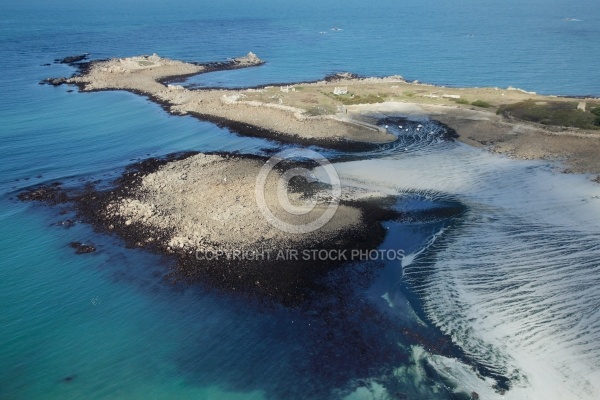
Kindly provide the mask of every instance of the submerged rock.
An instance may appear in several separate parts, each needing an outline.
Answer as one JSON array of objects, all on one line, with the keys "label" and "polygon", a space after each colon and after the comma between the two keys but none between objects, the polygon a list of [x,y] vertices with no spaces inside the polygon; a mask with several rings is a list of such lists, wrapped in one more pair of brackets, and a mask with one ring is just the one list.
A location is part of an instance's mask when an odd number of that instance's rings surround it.
[{"label": "submerged rock", "polygon": [[75,221],[72,220],[72,219],[69,219],[59,222],[59,225],[65,227],[65,228],[69,228],[75,225]]},{"label": "submerged rock", "polygon": [[91,253],[96,251],[96,247],[92,245],[79,242],[72,242],[68,245],[72,248],[76,249],[76,254],[84,254]]},{"label": "submerged rock", "polygon": [[42,201],[48,203],[54,204],[63,203],[67,201],[68,199],[66,194],[62,188],[60,182],[55,182],[54,184],[48,185],[39,186],[34,188],[27,189],[27,190],[17,195],[18,199],[22,201]]}]

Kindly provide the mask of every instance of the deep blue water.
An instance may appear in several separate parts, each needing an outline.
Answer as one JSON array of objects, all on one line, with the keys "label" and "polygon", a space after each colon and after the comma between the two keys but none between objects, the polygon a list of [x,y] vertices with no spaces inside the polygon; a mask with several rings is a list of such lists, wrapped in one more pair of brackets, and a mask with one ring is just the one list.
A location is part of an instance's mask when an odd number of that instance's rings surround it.
[{"label": "deep blue water", "polygon": [[[130,93],[110,92],[84,94],[37,84],[42,78],[72,74],[72,69],[63,65],[41,66],[63,56],[89,51],[93,59],[155,53],[167,57],[192,61],[222,60],[252,51],[268,62],[264,67],[200,76],[196,81],[211,86],[257,85],[273,82],[313,80],[333,72],[345,71],[378,76],[396,74],[426,82],[459,86],[513,86],[548,94],[600,95],[600,44],[600,8],[595,1],[548,0],[489,2],[469,0],[431,1],[233,1],[69,1],[26,1],[0,3],[0,160],[0,395],[0,399],[159,398],[229,399],[322,397],[332,389],[346,387],[353,379],[381,375],[379,369],[399,364],[414,365],[409,350],[393,345],[406,339],[399,333],[403,327],[417,324],[403,312],[390,313],[375,294],[398,274],[398,265],[387,265],[381,278],[369,279],[375,290],[339,283],[344,296],[314,305],[315,314],[277,307],[268,311],[199,287],[172,289],[162,278],[170,261],[125,247],[118,239],[99,235],[83,223],[66,230],[56,224],[65,218],[52,209],[14,201],[15,192],[31,185],[58,180],[74,182],[95,178],[108,179],[134,160],[184,150],[256,152],[278,144],[239,136],[193,118],[168,116],[160,107]],[[449,221],[397,226],[385,245],[414,250]],[[418,385],[408,378],[397,378],[398,392],[448,398],[440,382],[433,380]],[[66,245],[72,241],[96,242],[99,252],[79,257]],[[582,21],[564,21],[567,16]]]}]

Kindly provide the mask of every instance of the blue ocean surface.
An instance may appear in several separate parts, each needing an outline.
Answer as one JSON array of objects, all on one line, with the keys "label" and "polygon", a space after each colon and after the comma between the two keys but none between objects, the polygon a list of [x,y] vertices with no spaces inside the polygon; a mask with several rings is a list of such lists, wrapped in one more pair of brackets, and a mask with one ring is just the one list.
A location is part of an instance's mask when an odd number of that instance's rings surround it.
[{"label": "blue ocean surface", "polygon": [[[600,96],[600,8],[596,1],[541,0],[492,2],[471,0],[343,1],[215,1],[67,0],[56,2],[24,0],[0,2],[0,247],[0,399],[286,399],[379,398],[384,387],[390,398],[460,398],[454,384],[428,369],[421,334],[444,347],[444,356],[470,361],[482,376],[500,381],[513,373],[502,366],[513,365],[500,356],[487,363],[454,333],[471,331],[461,323],[473,315],[452,314],[461,330],[442,318],[429,292],[431,269],[451,241],[436,241],[437,236],[453,228],[456,243],[486,215],[486,224],[504,214],[464,190],[437,194],[428,188],[417,189],[398,205],[405,212],[450,205],[471,210],[462,221],[453,217],[419,222],[388,222],[389,235],[384,244],[424,258],[419,275],[403,281],[403,265],[391,261],[363,280],[358,266],[348,284],[340,274],[327,277],[343,294],[314,301],[309,310],[253,304],[202,286],[171,286],[164,277],[173,260],[127,247],[117,237],[102,235],[80,222],[67,230],[57,209],[16,200],[19,191],[38,184],[60,181],[73,186],[92,180],[109,181],[135,160],[187,150],[256,153],[281,147],[277,142],[240,136],[192,117],[172,116],[147,99],[125,92],[78,93],[76,88],[38,85],[46,77],[67,76],[76,71],[53,60],[88,51],[94,59],[150,54],[189,61],[219,61],[253,52],[268,62],[262,67],[200,75],[188,81],[201,86],[248,86],[319,79],[330,73],[346,71],[368,76],[396,75],[438,85],[515,87],[546,94]],[[567,251],[547,242],[548,253],[597,270],[593,255],[600,240],[590,232],[586,243]],[[463,160],[481,160],[480,152],[446,144],[410,147],[405,145],[410,157],[429,157],[431,151],[455,151]],[[77,256],[68,244],[74,241],[95,243],[97,253]],[[596,313],[581,321],[583,334],[598,340]],[[519,167],[501,163],[505,176],[522,177]],[[501,176],[482,167],[481,182]],[[438,279],[459,285],[452,270]],[[454,167],[463,176],[480,172],[477,163],[468,171]],[[583,236],[569,230],[572,246]],[[587,362],[597,371],[599,357]],[[585,304],[593,310],[597,297]],[[478,286],[472,292],[491,292]]]}]

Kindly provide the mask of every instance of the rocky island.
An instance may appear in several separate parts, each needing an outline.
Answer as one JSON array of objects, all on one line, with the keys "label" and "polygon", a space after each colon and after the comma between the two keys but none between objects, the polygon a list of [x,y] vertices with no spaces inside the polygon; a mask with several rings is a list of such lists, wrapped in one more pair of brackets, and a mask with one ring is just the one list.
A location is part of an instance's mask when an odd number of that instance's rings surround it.
[{"label": "rocky island", "polygon": [[[142,248],[174,258],[176,262],[169,276],[172,282],[200,282],[232,292],[260,294],[287,304],[295,304],[303,300],[314,288],[316,280],[331,269],[349,263],[369,260],[368,252],[376,249],[386,235],[381,221],[397,218],[401,215],[390,207],[394,203],[384,194],[346,186],[342,194],[331,190],[332,185],[307,176],[318,164],[310,161],[284,160],[265,173],[264,168],[271,161],[265,156],[196,153],[188,152],[157,159],[151,158],[129,166],[126,172],[107,189],[88,185],[81,189],[65,189],[59,183],[33,188],[18,194],[21,201],[39,201],[54,205],[66,204],[68,210],[76,209],[78,218],[93,225],[98,231],[116,234],[132,247]],[[276,220],[300,230],[282,228],[261,210],[261,200]],[[280,197],[282,192],[290,204],[302,212],[290,212]],[[72,245],[81,254],[92,252],[96,248]],[[329,210],[334,210],[323,223],[311,225]],[[299,171],[294,177],[286,177],[286,171]],[[265,179],[260,185],[257,178],[262,172]],[[279,185],[283,181],[288,182],[283,191]],[[262,199],[257,201],[258,188]]]},{"label": "rocky island", "polygon": [[260,66],[265,62],[252,53],[225,62],[191,63],[172,60],[153,55],[79,63],[82,72],[70,78],[49,78],[44,82],[56,85],[75,84],[84,92],[104,90],[125,90],[147,96],[173,114],[188,114],[227,127],[240,134],[273,138],[282,141],[349,149],[376,143],[385,143],[395,140],[394,136],[375,124],[381,117],[396,115],[435,119],[453,128],[465,143],[519,158],[559,160],[565,162],[569,172],[600,174],[600,103],[597,98],[545,96],[515,88],[454,88],[407,81],[399,76],[379,78],[363,78],[347,73],[332,74],[321,81],[293,84],[265,86],[238,90],[190,88],[175,84],[192,75],[221,70]]}]

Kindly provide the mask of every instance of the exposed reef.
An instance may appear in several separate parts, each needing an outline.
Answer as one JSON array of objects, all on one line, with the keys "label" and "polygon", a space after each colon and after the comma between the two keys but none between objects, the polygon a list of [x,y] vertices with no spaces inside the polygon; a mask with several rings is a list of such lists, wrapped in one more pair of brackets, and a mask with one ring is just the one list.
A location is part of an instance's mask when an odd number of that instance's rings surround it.
[{"label": "exposed reef", "polygon": [[[176,264],[169,276],[173,282],[199,282],[231,292],[258,294],[288,304],[298,304],[318,288],[317,280],[332,269],[364,260],[365,251],[376,249],[386,235],[381,221],[399,218],[399,213],[390,208],[391,200],[380,194],[346,190],[342,199],[331,198],[329,186],[321,182],[310,183],[301,177],[290,182],[287,199],[300,208],[310,199],[316,202],[311,211],[301,215],[290,213],[281,206],[277,187],[286,169],[315,167],[315,163],[295,161],[283,162],[268,175],[264,189],[264,201],[275,217],[295,226],[310,223],[323,214],[332,202],[339,201],[335,214],[326,224],[306,233],[286,232],[273,225],[264,215],[257,204],[255,189],[256,178],[268,158],[251,155],[180,153],[160,159],[153,158],[131,165],[110,189],[98,189],[91,184],[82,189],[63,189],[59,183],[30,189],[17,195],[22,201],[39,201],[53,204],[70,203],[80,219],[91,224],[99,231],[119,235],[129,246],[143,248],[175,258]],[[81,243],[71,243],[79,254],[93,252],[95,247]]]},{"label": "exposed reef", "polygon": [[69,56],[68,56],[62,59],[55,59],[55,63],[66,64],[74,64],[88,59],[89,55],[89,53],[85,53],[77,55]]}]

